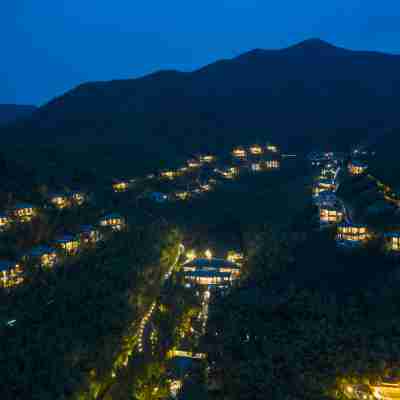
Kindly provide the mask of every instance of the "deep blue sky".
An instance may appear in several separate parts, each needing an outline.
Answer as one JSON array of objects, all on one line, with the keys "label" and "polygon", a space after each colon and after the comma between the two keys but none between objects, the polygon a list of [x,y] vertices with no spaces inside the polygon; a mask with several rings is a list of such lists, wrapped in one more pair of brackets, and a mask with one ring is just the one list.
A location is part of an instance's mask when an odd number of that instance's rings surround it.
[{"label": "deep blue sky", "polygon": [[0,61],[0,103],[22,103],[41,104],[84,81],[137,77],[158,69],[171,68],[190,70],[220,58],[229,58],[254,48],[275,48],[284,47],[310,37],[318,37],[341,46],[356,49],[378,50],[395,53],[400,53],[400,0],[186,0],[3,0],[0,9],[1,56]]}]

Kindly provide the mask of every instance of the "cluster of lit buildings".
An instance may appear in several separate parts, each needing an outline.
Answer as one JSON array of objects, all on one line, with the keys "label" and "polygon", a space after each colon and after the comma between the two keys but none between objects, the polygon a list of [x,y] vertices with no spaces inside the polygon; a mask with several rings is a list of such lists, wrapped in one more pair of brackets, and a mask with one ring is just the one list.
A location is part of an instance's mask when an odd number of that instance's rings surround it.
[{"label": "cluster of lit buildings", "polygon": [[350,175],[355,176],[361,175],[367,172],[368,166],[366,163],[358,161],[353,161],[355,160],[348,162],[348,171]]},{"label": "cluster of lit buildings", "polygon": [[183,269],[184,279],[187,286],[198,285],[210,287],[218,287],[222,288],[230,285],[239,277],[241,269],[241,264],[243,260],[243,256],[241,254],[235,253],[228,254],[227,259],[219,258],[213,258],[211,252],[207,251],[204,258],[196,258],[195,255],[188,255],[188,259],[183,265]]},{"label": "cluster of lit buildings", "polygon": [[0,288],[8,288],[16,286],[20,284],[24,281],[24,276],[23,272],[25,266],[32,264],[45,268],[52,268],[57,265],[62,257],[76,255],[81,248],[93,245],[105,239],[107,231],[120,231],[124,229],[126,225],[126,219],[117,213],[112,213],[106,215],[100,219],[98,227],[91,225],[82,225],[76,233],[72,235],[63,235],[56,237],[51,246],[44,245],[35,247],[21,256],[20,261],[0,260]]}]

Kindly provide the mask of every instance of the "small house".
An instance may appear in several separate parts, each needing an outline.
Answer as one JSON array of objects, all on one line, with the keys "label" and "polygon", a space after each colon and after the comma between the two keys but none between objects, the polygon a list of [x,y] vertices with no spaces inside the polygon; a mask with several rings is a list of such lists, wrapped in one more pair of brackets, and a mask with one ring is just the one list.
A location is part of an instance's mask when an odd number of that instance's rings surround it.
[{"label": "small house", "polygon": [[101,234],[99,230],[95,227],[91,225],[82,225],[79,229],[77,234],[79,239],[80,243],[85,244],[94,244],[100,241],[101,241]]},{"label": "small house", "polygon": [[240,147],[236,148],[232,151],[233,158],[234,157],[240,159],[245,159],[247,156],[246,150],[244,148]]},{"label": "small house", "polygon": [[386,233],[384,237],[387,250],[394,252],[400,252],[400,231],[396,232],[392,232]]},{"label": "small house", "polygon": [[49,199],[50,203],[56,208],[61,210],[70,207],[71,205],[70,199],[66,194],[62,193],[55,193],[51,195],[50,194]]},{"label": "small house", "polygon": [[111,213],[107,215],[106,215],[102,218],[101,219],[99,223],[101,227],[110,228],[114,231],[120,231],[125,227],[126,223],[124,217],[117,213]]},{"label": "small house", "polygon": [[16,262],[12,261],[5,261],[1,260],[0,263],[0,287],[7,289],[16,286],[20,284],[24,281],[22,268],[20,264]]},{"label": "small house", "polygon": [[280,167],[280,161],[278,160],[269,160],[265,162],[265,164],[267,169],[279,169]]},{"label": "small house", "polygon": [[80,206],[85,203],[88,199],[88,198],[87,194],[81,191],[74,191],[70,193],[70,199],[73,204],[76,205]]},{"label": "small house", "polygon": [[278,152],[278,147],[276,145],[268,144],[267,146],[267,150],[271,152],[276,153]]},{"label": "small house", "polygon": [[56,250],[50,247],[46,246],[37,246],[28,253],[23,256],[23,260],[29,262],[33,262],[38,264],[43,267],[47,267],[50,268],[54,267],[58,260]]},{"label": "small house", "polygon": [[0,213],[0,231],[1,231],[7,230],[11,223],[11,220],[8,215],[4,213]]},{"label": "small house", "polygon": [[366,225],[350,223],[343,223],[338,225],[337,229],[336,240],[338,244],[345,245],[357,245],[362,244],[367,242],[370,237],[367,226]]},{"label": "small house", "polygon": [[37,208],[30,204],[26,203],[20,203],[15,206],[13,210],[13,214],[18,221],[21,222],[28,222],[32,220],[37,214]]},{"label": "small house", "polygon": [[360,175],[365,173],[368,167],[367,164],[361,162],[355,161],[351,161],[348,165],[348,170],[349,174],[355,176]]},{"label": "small house", "polygon": [[193,169],[201,167],[201,162],[199,160],[193,159],[191,159],[187,161],[187,164],[189,168]]},{"label": "small house", "polygon": [[180,200],[185,200],[189,199],[190,195],[190,192],[188,191],[178,191],[176,192],[175,193],[175,197]]},{"label": "small house", "polygon": [[166,179],[170,179],[170,180],[174,179],[177,175],[177,172],[176,172],[172,170],[165,170],[160,172],[160,177]]},{"label": "small house", "polygon": [[263,148],[261,146],[257,145],[252,145],[249,150],[252,155],[262,155],[263,153]]},{"label": "small house", "polygon": [[262,171],[262,164],[259,162],[255,162],[257,163],[251,163],[251,171],[255,172],[259,172]]},{"label": "small house", "polygon": [[208,154],[209,155],[202,155],[199,157],[200,161],[200,162],[205,163],[211,163],[215,161],[216,159],[216,157],[212,155]]},{"label": "small house", "polygon": [[129,189],[130,185],[129,181],[125,180],[117,180],[113,182],[112,187],[114,192],[119,193],[127,191]]},{"label": "small house", "polygon": [[63,236],[56,238],[56,239],[54,243],[55,247],[56,247],[62,250],[65,254],[70,255],[77,253],[80,243],[78,237],[70,235],[63,235]]},{"label": "small house", "polygon": [[321,205],[319,211],[320,219],[320,223],[323,224],[334,224],[339,223],[343,220],[344,216],[344,215],[343,211],[339,208],[332,205]]}]

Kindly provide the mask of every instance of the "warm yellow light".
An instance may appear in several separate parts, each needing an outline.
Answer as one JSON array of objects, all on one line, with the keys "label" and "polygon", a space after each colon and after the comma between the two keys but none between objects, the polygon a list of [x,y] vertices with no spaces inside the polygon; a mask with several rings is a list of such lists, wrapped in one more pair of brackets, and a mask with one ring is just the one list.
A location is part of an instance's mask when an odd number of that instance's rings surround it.
[{"label": "warm yellow light", "polygon": [[210,249],[208,249],[205,251],[205,255],[207,259],[211,259],[212,257],[212,253]]},{"label": "warm yellow light", "polygon": [[193,250],[189,250],[186,254],[186,261],[191,261],[195,259],[196,257],[196,252]]}]

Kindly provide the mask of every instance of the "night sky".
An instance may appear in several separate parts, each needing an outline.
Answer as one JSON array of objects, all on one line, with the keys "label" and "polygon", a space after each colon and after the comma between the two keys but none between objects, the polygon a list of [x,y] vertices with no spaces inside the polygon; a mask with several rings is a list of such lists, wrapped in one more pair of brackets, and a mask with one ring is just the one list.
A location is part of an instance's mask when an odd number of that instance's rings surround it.
[{"label": "night sky", "polygon": [[229,58],[254,48],[280,48],[315,36],[340,46],[355,49],[376,50],[395,53],[400,53],[400,2],[396,0],[275,0],[169,0],[3,0],[0,9],[1,60],[0,65],[0,103],[41,104],[85,81],[104,80],[137,77],[159,69],[173,69],[190,70],[222,58]]}]

